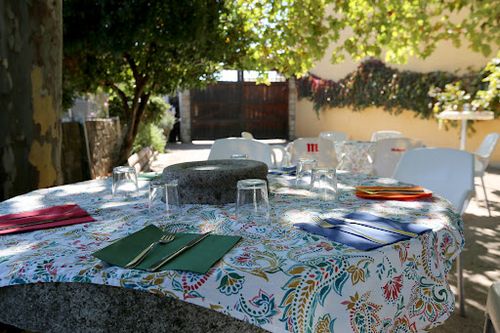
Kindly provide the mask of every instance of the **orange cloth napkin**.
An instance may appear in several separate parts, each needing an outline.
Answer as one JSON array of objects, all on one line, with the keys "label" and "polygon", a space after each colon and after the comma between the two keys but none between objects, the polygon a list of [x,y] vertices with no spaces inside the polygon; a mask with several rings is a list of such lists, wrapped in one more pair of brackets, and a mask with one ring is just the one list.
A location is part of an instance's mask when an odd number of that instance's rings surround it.
[{"label": "orange cloth napkin", "polygon": [[356,186],[356,196],[362,198],[366,199],[385,200],[398,200],[407,201],[419,199],[424,198],[432,197],[432,192],[426,190],[420,186],[376,186]]},{"label": "orange cloth napkin", "polygon": [[88,213],[76,204],[65,205],[57,206],[26,212],[0,216],[0,235],[45,229],[75,224],[96,221]]}]

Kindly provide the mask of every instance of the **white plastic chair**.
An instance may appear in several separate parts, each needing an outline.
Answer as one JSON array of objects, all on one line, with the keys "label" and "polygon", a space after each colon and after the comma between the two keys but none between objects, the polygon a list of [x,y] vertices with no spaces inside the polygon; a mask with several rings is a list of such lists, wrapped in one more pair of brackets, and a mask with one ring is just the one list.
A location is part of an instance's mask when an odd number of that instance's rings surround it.
[{"label": "white plastic chair", "polygon": [[293,141],[287,146],[287,150],[290,156],[291,164],[296,164],[300,158],[309,158],[317,160],[320,166],[336,166],[336,158],[333,141],[316,137],[308,137],[306,138],[300,138]]},{"label": "white plastic chair", "polygon": [[246,154],[249,159],[260,161],[266,163],[270,169],[273,165],[272,157],[273,155],[271,147],[269,145],[253,140],[241,138],[226,138],[215,140],[211,148],[209,155],[208,160],[223,159],[230,159],[232,154]]},{"label": "white plastic chair", "polygon": [[421,142],[414,141],[408,138],[389,138],[387,139],[383,139],[376,141],[375,148],[373,166],[374,174],[380,177],[392,177],[399,161],[406,152],[410,150],[421,146]]},{"label": "white plastic chair", "polygon": [[375,142],[382,139],[392,138],[396,138],[403,137],[403,135],[401,132],[392,130],[380,130],[382,131],[377,131],[373,133],[372,134],[371,141],[373,141]]},{"label": "white plastic chair", "polygon": [[310,158],[318,160],[319,158],[319,138],[315,137],[307,137],[305,138],[299,138],[290,143],[287,147],[287,150],[290,155],[291,163],[296,164],[300,158]]},{"label": "white plastic chair", "polygon": [[497,144],[500,135],[497,133],[489,133],[483,140],[481,144],[474,154],[475,156],[475,176],[480,177],[482,185],[487,208],[489,216],[491,217],[491,213],[488,199],[484,181],[483,177],[486,169],[489,163],[489,160]]},{"label": "white plastic chair", "polygon": [[[417,185],[420,185],[449,200],[459,214],[463,214],[474,190],[474,160],[473,155],[465,151],[446,148],[418,148],[409,151],[403,155],[398,165],[394,174],[394,178],[400,181]],[[458,293],[460,308],[460,315],[465,316],[464,297],[464,292],[461,259],[459,254],[457,258]]]},{"label": "white plastic chair", "polygon": [[500,332],[500,281],[494,283],[490,286],[487,298],[486,307],[485,318],[485,322],[484,326],[483,333],[491,333]]},{"label": "white plastic chair", "polygon": [[287,157],[288,159],[288,154],[285,147],[281,146],[275,145],[271,147],[272,153],[273,167],[278,168],[279,168],[283,166],[288,162]]}]

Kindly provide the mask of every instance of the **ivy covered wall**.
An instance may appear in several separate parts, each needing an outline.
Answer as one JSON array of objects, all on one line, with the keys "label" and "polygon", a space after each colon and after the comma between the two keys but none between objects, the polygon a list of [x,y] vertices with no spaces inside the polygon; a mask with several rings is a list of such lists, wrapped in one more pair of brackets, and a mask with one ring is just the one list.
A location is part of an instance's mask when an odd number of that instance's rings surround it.
[{"label": "ivy covered wall", "polygon": [[[406,109],[415,113],[420,118],[429,119],[437,109],[433,107],[437,101],[436,97],[431,97],[429,93],[431,89],[444,90],[446,85],[456,82],[462,82],[463,89],[473,96],[479,91],[486,89],[489,83],[482,81],[489,73],[483,70],[458,76],[452,73],[441,71],[436,71],[425,73],[405,70],[401,71],[387,66],[381,60],[369,59],[360,64],[357,69],[338,81],[326,80],[312,74],[297,80],[298,98],[305,98],[313,102],[314,111],[330,107],[334,108],[351,107],[355,112],[371,107],[379,107],[390,113],[399,113]],[[493,106],[494,111],[498,111],[498,97]]]}]

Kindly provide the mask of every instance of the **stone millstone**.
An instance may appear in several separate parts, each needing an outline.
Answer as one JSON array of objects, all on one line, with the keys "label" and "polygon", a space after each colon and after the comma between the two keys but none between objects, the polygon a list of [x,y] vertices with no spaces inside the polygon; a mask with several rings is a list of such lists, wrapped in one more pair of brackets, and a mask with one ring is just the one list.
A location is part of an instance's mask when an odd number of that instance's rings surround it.
[{"label": "stone millstone", "polygon": [[213,160],[181,163],[166,167],[163,171],[162,179],[167,182],[177,179],[180,199],[181,203],[212,204],[223,204],[236,202],[237,186],[238,181],[244,179],[262,179],[267,181],[267,176],[268,168],[266,164],[258,161],[250,160]]}]

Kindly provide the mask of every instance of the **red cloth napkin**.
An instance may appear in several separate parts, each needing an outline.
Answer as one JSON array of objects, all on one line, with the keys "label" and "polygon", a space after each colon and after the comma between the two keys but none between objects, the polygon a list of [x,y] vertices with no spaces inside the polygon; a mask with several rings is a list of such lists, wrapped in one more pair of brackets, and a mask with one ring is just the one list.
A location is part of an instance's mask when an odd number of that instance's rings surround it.
[{"label": "red cloth napkin", "polygon": [[0,216],[0,235],[44,229],[95,221],[88,213],[76,204],[69,204],[67,205],[56,206],[32,211],[13,214],[9,214]]}]

